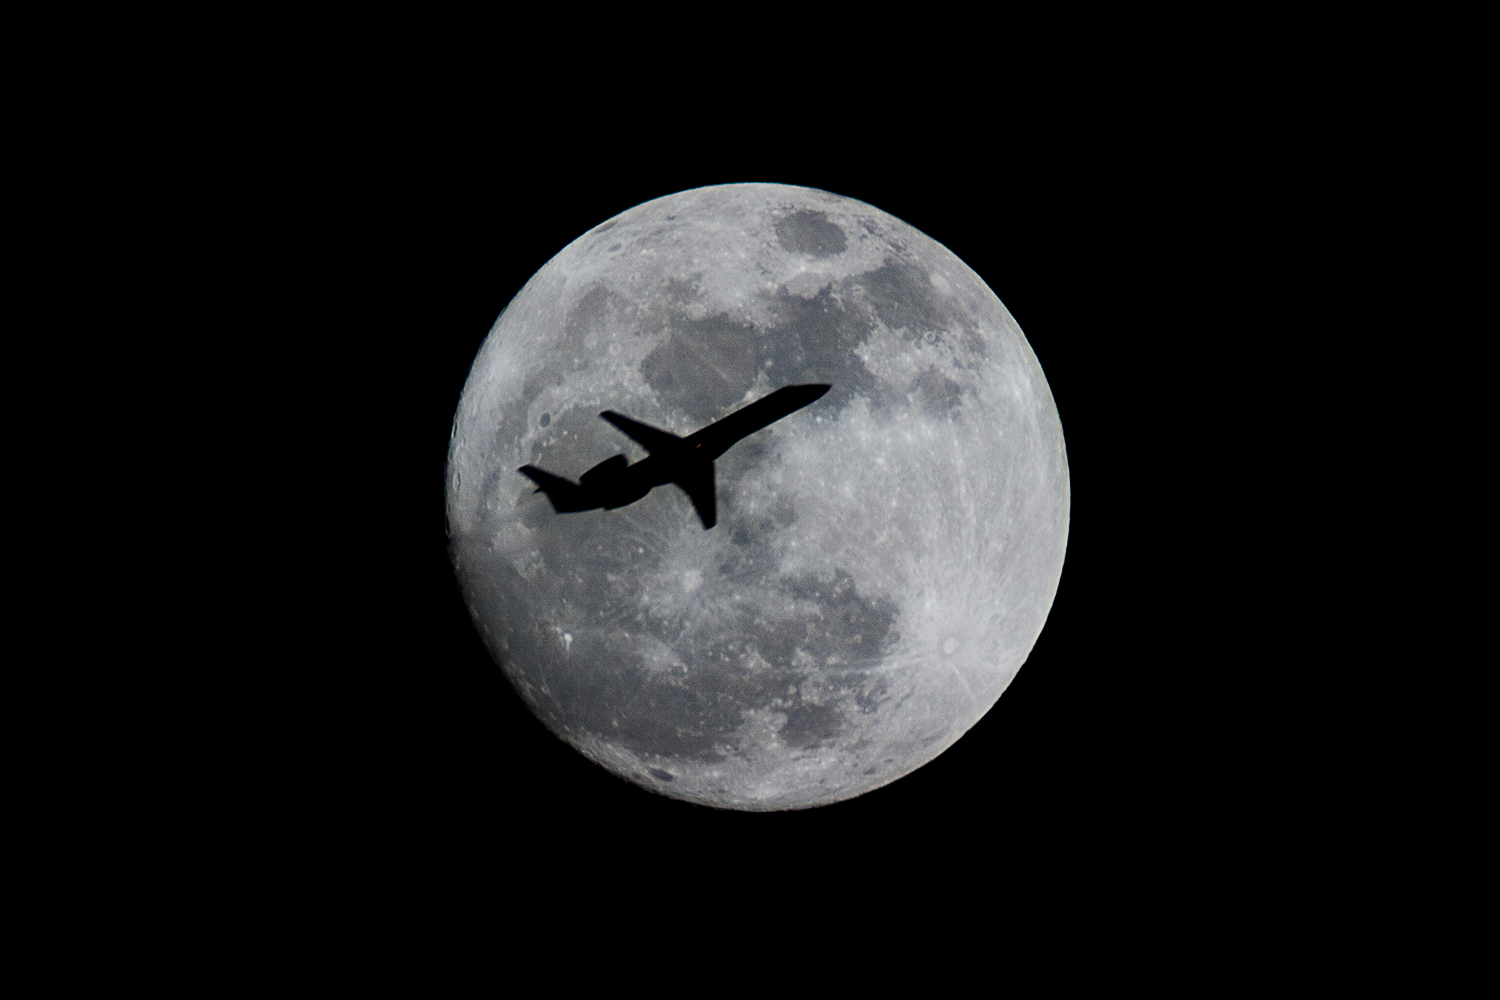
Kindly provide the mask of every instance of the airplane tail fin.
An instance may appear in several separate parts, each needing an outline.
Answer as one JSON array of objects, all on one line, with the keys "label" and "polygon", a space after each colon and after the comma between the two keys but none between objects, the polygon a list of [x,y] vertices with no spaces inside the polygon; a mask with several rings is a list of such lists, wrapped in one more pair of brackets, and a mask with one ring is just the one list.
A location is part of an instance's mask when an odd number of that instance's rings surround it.
[{"label": "airplane tail fin", "polygon": [[554,509],[558,513],[572,512],[590,509],[595,506],[588,503],[584,498],[585,491],[578,485],[564,478],[526,464],[517,470],[537,484],[538,488],[533,492],[545,492]]},{"label": "airplane tail fin", "polygon": [[692,462],[674,481],[690,498],[706,531],[716,525],[715,473],[713,463],[709,462]]}]

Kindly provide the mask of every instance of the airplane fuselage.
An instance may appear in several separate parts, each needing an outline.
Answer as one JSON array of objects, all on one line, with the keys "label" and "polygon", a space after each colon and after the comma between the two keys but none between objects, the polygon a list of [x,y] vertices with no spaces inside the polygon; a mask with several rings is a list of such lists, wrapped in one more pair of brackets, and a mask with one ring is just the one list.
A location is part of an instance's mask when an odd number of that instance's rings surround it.
[{"label": "airplane fuselage", "polygon": [[598,508],[613,509],[641,500],[652,488],[676,482],[683,474],[684,469],[702,463],[700,474],[710,474],[712,462],[727,449],[704,448],[704,443],[687,438],[679,450],[654,452],[637,462],[624,466],[610,464],[624,456],[616,456],[598,464],[581,477],[581,485],[599,498]]},{"label": "airplane fuselage", "polygon": [[623,466],[610,466],[611,459],[595,467],[581,477],[581,485],[598,502],[597,506],[606,509],[613,509],[627,505],[645,497],[654,487],[671,483],[674,478],[668,470],[668,463],[659,455],[649,455],[637,463]]}]

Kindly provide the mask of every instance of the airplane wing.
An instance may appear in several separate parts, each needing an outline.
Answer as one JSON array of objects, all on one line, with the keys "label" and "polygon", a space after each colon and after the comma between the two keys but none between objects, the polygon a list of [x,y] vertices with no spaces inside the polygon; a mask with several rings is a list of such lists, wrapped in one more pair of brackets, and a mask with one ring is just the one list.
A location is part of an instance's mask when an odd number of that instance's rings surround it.
[{"label": "airplane wing", "polygon": [[531,465],[526,465],[517,469],[538,485],[536,492],[545,492],[555,511],[561,513],[592,509],[584,498],[584,490],[579,486],[564,478],[547,472]]},{"label": "airplane wing", "polygon": [[650,451],[662,449],[682,440],[676,435],[649,426],[633,420],[614,411],[602,411],[600,416]]},{"label": "airplane wing", "polygon": [[715,526],[716,519],[715,478],[712,462],[691,462],[674,482],[689,496],[706,530]]},{"label": "airplane wing", "polygon": [[832,386],[825,384],[809,384],[784,387],[734,412],[684,439],[689,448],[711,460],[719,456],[736,442],[822,397]]}]

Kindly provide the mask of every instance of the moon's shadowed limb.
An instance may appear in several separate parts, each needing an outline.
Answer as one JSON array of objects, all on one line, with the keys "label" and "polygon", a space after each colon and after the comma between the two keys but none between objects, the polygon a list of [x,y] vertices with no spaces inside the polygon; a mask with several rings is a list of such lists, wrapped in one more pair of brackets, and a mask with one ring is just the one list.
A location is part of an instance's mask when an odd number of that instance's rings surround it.
[{"label": "moon's shadowed limb", "polygon": [[[574,242],[537,273],[501,316],[474,363],[455,422],[447,481],[452,554],[469,606],[488,646],[529,705],[559,736],[620,775],[673,797],[742,809],[796,808],[832,802],[880,786],[936,757],[996,701],[1036,641],[1057,588],[1067,538],[1068,474],[1061,425],[1040,367],[1010,315],[981,279],[932,239],[866,204],[815,190],[771,185],[732,185],[688,191],[633,208]],[[589,469],[619,450],[619,434],[596,416],[604,408],[683,436],[783,385],[825,382],[833,387],[815,408],[747,438],[719,459],[718,530],[703,532],[681,492],[656,490],[627,506],[560,517],[516,468]]]}]

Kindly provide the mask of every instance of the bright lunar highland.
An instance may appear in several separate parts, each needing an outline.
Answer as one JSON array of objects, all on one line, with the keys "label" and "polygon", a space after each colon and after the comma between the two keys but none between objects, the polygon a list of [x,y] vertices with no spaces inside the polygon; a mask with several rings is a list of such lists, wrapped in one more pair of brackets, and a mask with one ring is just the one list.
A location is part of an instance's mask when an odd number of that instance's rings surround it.
[{"label": "bright lunar highland", "polygon": [[[452,559],[469,609],[490,651],[532,710],[559,737],[612,772],[662,794],[707,805],[746,810],[798,809],[847,799],[888,783],[940,755],[993,706],[1034,647],[1058,588],[1069,526],[1069,478],[1061,421],[1040,365],[1014,319],[981,278],[939,242],[872,206],[816,189],[739,183],[691,190],[641,204],[586,233],[547,262],[503,311],[475,359],[456,414],[448,458],[447,505]],[[717,525],[706,531],[684,491],[669,484],[622,508],[558,514],[517,467],[531,464],[572,479],[616,453],[638,462],[647,452],[598,415],[607,409],[683,437],[784,385],[831,384],[826,396],[736,443],[715,462]]]}]

